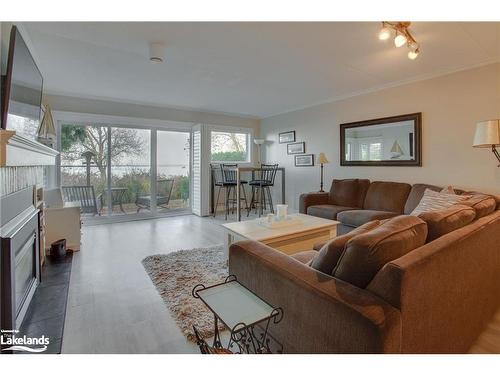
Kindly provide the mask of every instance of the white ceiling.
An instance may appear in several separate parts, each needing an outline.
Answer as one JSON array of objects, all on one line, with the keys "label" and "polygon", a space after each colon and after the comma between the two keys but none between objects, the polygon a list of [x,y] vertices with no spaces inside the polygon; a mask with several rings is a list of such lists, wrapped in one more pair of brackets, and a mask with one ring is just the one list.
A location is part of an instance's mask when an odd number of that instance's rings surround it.
[{"label": "white ceiling", "polygon": [[[394,48],[392,41],[382,42],[376,37],[381,24],[373,22],[291,23],[107,23],[23,23],[40,69],[44,75],[46,92],[73,96],[246,115],[262,118],[319,103],[409,81],[421,79],[500,60],[500,23],[447,23],[415,22],[410,29],[421,46],[422,53],[416,61],[406,58],[407,48]],[[166,61],[162,64],[151,64],[148,59],[148,45],[150,41],[166,43]]]}]

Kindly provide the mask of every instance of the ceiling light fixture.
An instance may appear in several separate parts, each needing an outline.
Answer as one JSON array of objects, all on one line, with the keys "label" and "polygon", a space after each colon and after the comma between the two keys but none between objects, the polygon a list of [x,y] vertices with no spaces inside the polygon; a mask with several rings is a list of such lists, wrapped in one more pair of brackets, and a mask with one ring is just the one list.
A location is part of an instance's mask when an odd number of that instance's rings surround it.
[{"label": "ceiling light fixture", "polygon": [[149,53],[149,57],[150,61],[156,63],[160,63],[164,61],[165,51],[165,45],[162,43],[150,43]]},{"label": "ceiling light fixture", "polygon": [[394,43],[397,48],[404,46],[405,44],[410,50],[408,53],[408,59],[415,60],[418,56],[420,52],[420,47],[419,45],[411,34],[409,28],[412,22],[391,22],[383,21],[381,29],[378,36],[380,40],[388,40],[391,36],[391,31],[394,31],[395,34],[394,39]]}]

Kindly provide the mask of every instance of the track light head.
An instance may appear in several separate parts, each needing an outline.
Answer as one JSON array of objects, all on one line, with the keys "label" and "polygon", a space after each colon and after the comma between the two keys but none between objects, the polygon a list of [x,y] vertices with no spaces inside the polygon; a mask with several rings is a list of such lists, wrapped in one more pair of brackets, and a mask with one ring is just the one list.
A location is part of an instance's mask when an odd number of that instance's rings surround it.
[{"label": "track light head", "polygon": [[400,33],[398,33],[394,39],[394,43],[397,48],[401,47],[407,43],[407,40],[406,36]]},{"label": "track light head", "polygon": [[415,60],[418,56],[420,52],[419,48],[415,48],[417,49],[411,50],[408,52],[408,58],[411,60]]},{"label": "track light head", "polygon": [[391,30],[387,27],[384,26],[380,31],[378,35],[379,40],[380,40],[384,41],[389,39],[391,35]]}]

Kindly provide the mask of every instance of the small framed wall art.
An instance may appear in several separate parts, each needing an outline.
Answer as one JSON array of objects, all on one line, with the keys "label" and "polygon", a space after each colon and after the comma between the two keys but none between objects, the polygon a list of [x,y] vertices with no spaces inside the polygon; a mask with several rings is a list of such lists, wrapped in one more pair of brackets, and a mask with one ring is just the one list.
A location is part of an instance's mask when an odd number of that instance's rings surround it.
[{"label": "small framed wall art", "polygon": [[314,166],[314,155],[312,154],[307,154],[305,155],[296,155],[295,158],[295,166],[298,167],[309,167]]},{"label": "small framed wall art", "polygon": [[287,146],[287,154],[291,155],[294,154],[304,154],[305,152],[305,142],[298,142],[296,143],[288,143]]},{"label": "small framed wall art", "polygon": [[295,142],[296,138],[295,137],[295,131],[289,131],[287,132],[279,133],[279,143],[290,143]]}]

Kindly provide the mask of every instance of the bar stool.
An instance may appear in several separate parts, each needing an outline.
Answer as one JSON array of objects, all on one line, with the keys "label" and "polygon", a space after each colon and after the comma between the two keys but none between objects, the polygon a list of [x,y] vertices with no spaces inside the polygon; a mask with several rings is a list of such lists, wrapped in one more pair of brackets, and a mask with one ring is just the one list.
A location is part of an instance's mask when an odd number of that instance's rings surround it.
[{"label": "bar stool", "polygon": [[[232,212],[234,215],[235,207],[235,203],[238,204],[237,199],[236,187],[237,185],[237,172],[238,164],[221,164],[222,175],[224,183],[228,185],[228,189],[226,198],[226,202],[232,203]],[[240,193],[242,193],[240,200],[244,201],[245,205],[245,209],[249,210],[248,209],[248,203],[244,186],[249,182],[240,178]],[[226,205],[226,220],[229,209],[229,205]],[[231,191],[234,193],[231,199]]]},{"label": "bar stool", "polygon": [[[249,184],[252,188],[252,197],[249,210],[247,208],[247,218],[250,212],[253,207],[255,207],[257,213],[257,206],[259,206],[259,217],[263,214],[263,210],[267,208],[266,199],[268,200],[270,207],[270,211],[274,214],[274,209],[272,200],[272,196],[270,188],[274,186],[275,177],[278,168],[278,164],[262,164],[260,169],[257,170],[258,178],[250,181]],[[255,196],[257,192],[258,201]]]},{"label": "bar stool", "polygon": [[[220,164],[219,166],[211,165],[214,176],[214,185],[219,187],[215,204],[213,216],[216,217],[217,208],[219,204],[220,194],[221,190],[224,189],[225,197],[225,219],[227,219],[231,203],[232,205],[232,211],[234,214],[234,205],[237,199],[236,191],[235,187],[237,186],[236,179],[236,172],[237,164]],[[240,200],[244,200],[246,209],[248,209],[248,205],[245,190],[243,185],[248,184],[248,181],[240,180],[240,186],[243,198]],[[233,196],[231,198],[231,192],[233,192]]]}]

